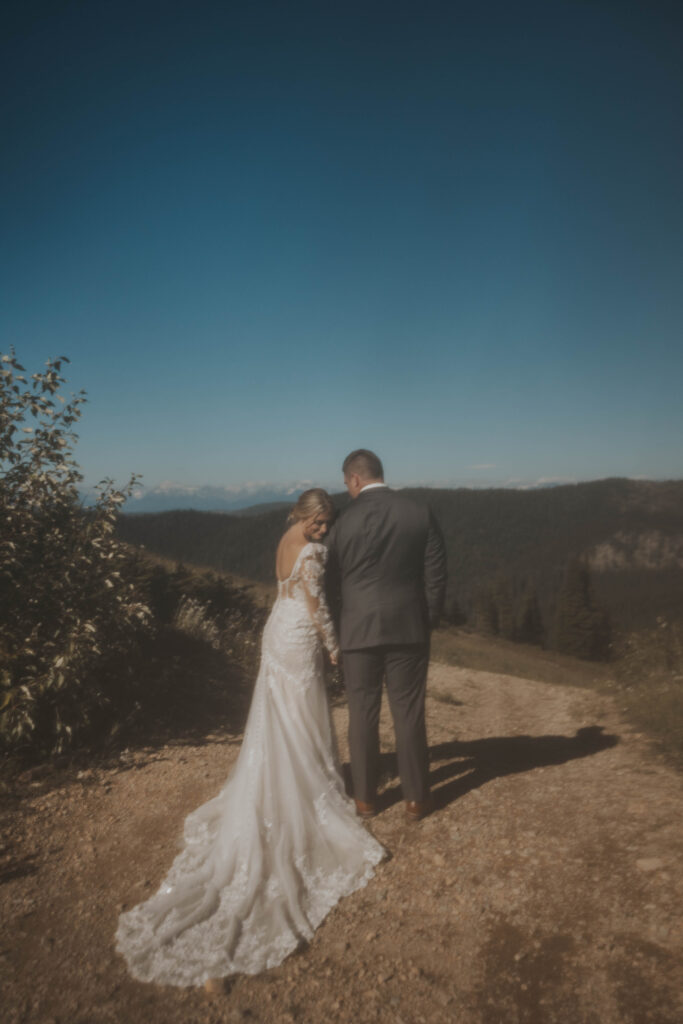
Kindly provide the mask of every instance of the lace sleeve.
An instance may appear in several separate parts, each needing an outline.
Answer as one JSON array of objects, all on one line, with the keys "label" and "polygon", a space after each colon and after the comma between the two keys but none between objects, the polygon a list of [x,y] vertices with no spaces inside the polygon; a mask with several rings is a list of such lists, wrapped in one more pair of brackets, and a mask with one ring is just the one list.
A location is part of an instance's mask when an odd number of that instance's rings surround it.
[{"label": "lace sleeve", "polygon": [[300,577],[312,621],[322,638],[324,645],[332,656],[340,653],[336,634],[325,597],[324,588],[324,572],[328,551],[323,545],[312,545],[310,551],[306,553],[302,559],[300,567]]}]

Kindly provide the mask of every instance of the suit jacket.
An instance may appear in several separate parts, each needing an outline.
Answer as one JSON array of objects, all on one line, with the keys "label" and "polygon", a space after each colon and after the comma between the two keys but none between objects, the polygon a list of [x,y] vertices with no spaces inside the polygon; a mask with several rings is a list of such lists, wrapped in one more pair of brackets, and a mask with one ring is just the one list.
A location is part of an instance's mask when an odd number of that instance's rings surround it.
[{"label": "suit jacket", "polygon": [[441,613],[446,587],[446,553],[441,531],[429,508],[396,491],[383,487],[363,491],[342,513],[330,532],[328,569],[333,607],[335,590],[340,593],[339,631],[341,648],[347,650],[376,646],[426,642]]}]

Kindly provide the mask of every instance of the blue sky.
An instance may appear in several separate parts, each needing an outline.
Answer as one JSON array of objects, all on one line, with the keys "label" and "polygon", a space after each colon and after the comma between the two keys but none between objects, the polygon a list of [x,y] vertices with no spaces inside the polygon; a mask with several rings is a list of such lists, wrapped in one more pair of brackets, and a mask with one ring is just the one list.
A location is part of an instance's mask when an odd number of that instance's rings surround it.
[{"label": "blue sky", "polygon": [[252,480],[339,483],[339,462],[351,447],[374,447],[393,482],[488,483],[611,476],[683,476],[683,261],[681,7],[679,3],[596,0],[579,2],[365,3],[89,2],[5,4],[2,63],[3,159],[0,169],[0,349],[13,345],[27,370],[66,353],[70,388],[88,391],[77,454],[88,482],[140,472],[149,487],[163,480],[233,486]]}]

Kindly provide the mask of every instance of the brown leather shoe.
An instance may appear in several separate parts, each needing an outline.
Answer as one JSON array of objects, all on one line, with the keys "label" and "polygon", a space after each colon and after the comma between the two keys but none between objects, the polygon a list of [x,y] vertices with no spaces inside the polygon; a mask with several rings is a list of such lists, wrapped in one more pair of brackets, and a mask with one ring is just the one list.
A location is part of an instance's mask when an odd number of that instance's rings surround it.
[{"label": "brown leather shoe", "polygon": [[357,813],[361,818],[366,819],[374,817],[377,813],[374,803],[361,801],[356,798],[355,803]]},{"label": "brown leather shoe", "polygon": [[225,979],[221,978],[210,978],[205,981],[204,986],[204,991],[206,995],[212,998],[226,993]]},{"label": "brown leather shoe", "polygon": [[428,796],[427,800],[421,802],[415,801],[405,801],[405,808],[406,817],[409,822],[416,822],[421,820],[434,810],[434,806],[432,798]]}]

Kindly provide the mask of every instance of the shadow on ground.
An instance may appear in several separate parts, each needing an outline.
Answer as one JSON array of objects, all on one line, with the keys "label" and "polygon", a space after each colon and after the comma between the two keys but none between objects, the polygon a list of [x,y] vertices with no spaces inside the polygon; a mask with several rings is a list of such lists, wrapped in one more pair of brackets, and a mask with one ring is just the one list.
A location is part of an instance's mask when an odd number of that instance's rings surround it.
[{"label": "shadow on ground", "polygon": [[[544,766],[559,765],[578,758],[588,757],[615,746],[620,741],[618,736],[604,733],[603,726],[593,725],[579,729],[574,736],[550,735],[534,736],[490,737],[469,741],[451,741],[430,747],[430,783],[437,808],[442,808],[475,789],[496,778],[529,771]],[[395,753],[382,753],[380,757],[380,778],[389,783],[378,798],[378,810],[385,810],[402,799]],[[350,774],[349,765],[344,765],[345,779],[349,780]]]}]

